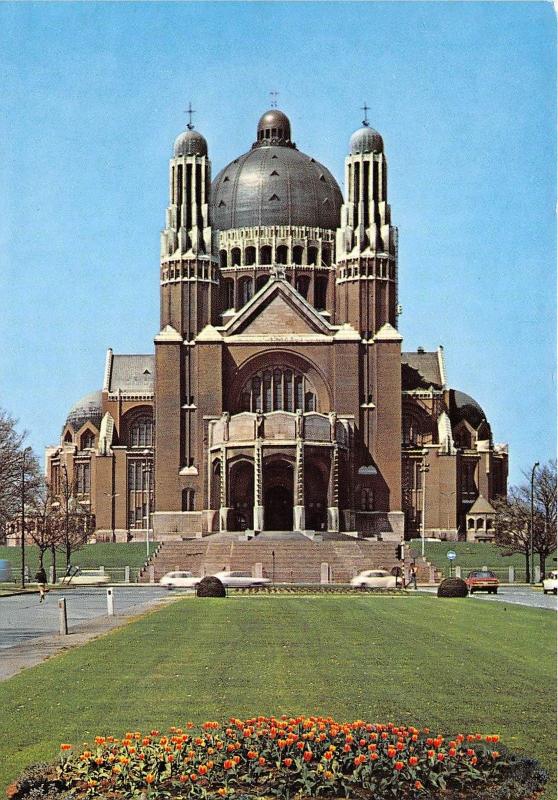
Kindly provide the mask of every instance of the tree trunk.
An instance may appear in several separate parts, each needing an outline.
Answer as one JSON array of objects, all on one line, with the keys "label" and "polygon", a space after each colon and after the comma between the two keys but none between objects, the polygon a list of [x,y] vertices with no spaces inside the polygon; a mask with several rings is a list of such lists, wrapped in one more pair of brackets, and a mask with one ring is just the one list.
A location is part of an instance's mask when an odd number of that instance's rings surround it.
[{"label": "tree trunk", "polygon": [[525,550],[526,573],[526,583],[530,583],[531,581],[530,568],[530,554],[529,549]]},{"label": "tree trunk", "polygon": [[56,572],[56,549],[54,545],[52,545],[51,548],[52,557],[53,575],[53,583],[55,584],[57,579]]},{"label": "tree trunk", "polygon": [[545,568],[546,556],[544,552],[539,552],[539,563],[541,576],[541,580],[544,578],[545,574]]}]

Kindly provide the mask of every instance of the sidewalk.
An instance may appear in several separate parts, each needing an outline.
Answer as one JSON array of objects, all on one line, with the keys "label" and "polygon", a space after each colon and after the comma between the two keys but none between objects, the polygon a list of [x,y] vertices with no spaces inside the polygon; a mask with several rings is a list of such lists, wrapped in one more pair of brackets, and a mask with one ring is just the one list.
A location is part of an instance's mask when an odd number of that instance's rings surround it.
[{"label": "sidewalk", "polygon": [[0,681],[7,680],[25,669],[38,665],[47,659],[84,644],[115,629],[130,623],[143,614],[157,609],[163,604],[174,601],[176,598],[165,597],[154,604],[139,604],[132,613],[118,615],[98,617],[80,624],[78,628],[71,631],[66,635],[51,634],[28,640],[24,643],[1,651],[0,666]]}]

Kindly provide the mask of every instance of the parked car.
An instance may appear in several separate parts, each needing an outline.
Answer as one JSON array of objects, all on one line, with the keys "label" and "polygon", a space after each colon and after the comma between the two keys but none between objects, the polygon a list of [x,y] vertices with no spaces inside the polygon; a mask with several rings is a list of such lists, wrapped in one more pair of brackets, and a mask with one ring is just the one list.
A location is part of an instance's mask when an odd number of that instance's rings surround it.
[{"label": "parked car", "polygon": [[189,571],[172,571],[165,574],[159,581],[160,585],[165,587],[169,590],[176,588],[196,588],[200,582],[201,578],[193,575],[193,573]]},{"label": "parked car", "polygon": [[470,594],[472,594],[476,591],[486,591],[490,593],[496,594],[498,590],[499,581],[496,575],[489,570],[474,570],[469,573],[466,579],[466,583],[469,589]]},{"label": "parked car", "polygon": [[249,572],[233,571],[222,571],[215,573],[214,577],[218,578],[225,587],[240,588],[268,585],[271,581],[267,578],[263,578],[253,577]]},{"label": "parked car", "polygon": [[555,570],[550,572],[548,577],[543,580],[543,590],[544,594],[551,593],[557,596],[558,590],[558,571]]},{"label": "parked car", "polygon": [[397,578],[391,574],[386,570],[376,569],[378,570],[365,570],[360,573],[351,580],[351,585],[366,588],[396,588],[397,582]]},{"label": "parked car", "polygon": [[81,586],[106,584],[110,582],[111,576],[102,570],[75,568],[72,572],[58,579],[58,584],[69,585],[76,585]]}]

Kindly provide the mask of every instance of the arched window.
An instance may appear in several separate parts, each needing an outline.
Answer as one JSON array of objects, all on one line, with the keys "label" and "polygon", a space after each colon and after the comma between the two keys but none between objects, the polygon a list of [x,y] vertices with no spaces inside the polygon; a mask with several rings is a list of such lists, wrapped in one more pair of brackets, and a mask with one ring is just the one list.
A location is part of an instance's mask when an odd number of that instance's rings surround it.
[{"label": "arched window", "polygon": [[374,511],[374,494],[372,488],[363,488],[361,491],[361,511]]},{"label": "arched window", "polygon": [[402,422],[403,444],[405,446],[420,446],[422,443],[422,432],[421,425],[417,417],[409,413],[404,413]]},{"label": "arched window", "polygon": [[276,248],[276,263],[286,265],[288,262],[288,249],[286,245],[281,245]]},{"label": "arched window", "polygon": [[316,265],[318,260],[318,248],[316,247],[310,247],[308,250],[308,264],[311,265]]},{"label": "arched window", "polygon": [[305,375],[289,368],[276,367],[272,370],[262,370],[251,377],[244,386],[240,394],[241,410],[254,412],[259,411],[266,413],[273,411],[282,410],[293,412],[299,409],[303,411],[317,411],[317,399],[314,387]]},{"label": "arched window", "polygon": [[241,252],[240,248],[236,247],[231,250],[231,263],[232,267],[241,265]]},{"label": "arched window", "polygon": [[135,417],[129,428],[129,444],[133,447],[153,447],[153,422],[152,417],[145,415]]},{"label": "arched window", "polygon": [[64,442],[67,443],[72,443],[73,438],[72,435],[71,431],[67,431],[64,438]]},{"label": "arched window", "polygon": [[224,280],[223,285],[224,301],[225,309],[229,309],[234,308],[234,283],[233,279],[229,278]]},{"label": "arched window", "polygon": [[296,278],[296,290],[306,299],[308,298],[308,294],[310,279],[307,275],[303,275]]},{"label": "arched window", "polygon": [[321,310],[325,309],[326,305],[327,289],[328,281],[327,277],[318,277],[315,282],[315,305],[316,309]]},{"label": "arched window", "polygon": [[298,245],[293,248],[293,263],[297,265],[301,265],[303,261],[303,257],[304,247]]},{"label": "arched window", "polygon": [[473,529],[475,528],[475,523],[474,519],[470,518],[468,520],[468,529],[472,530]]},{"label": "arched window", "polygon": [[253,295],[253,285],[252,278],[248,277],[243,277],[239,283],[239,298],[241,307],[245,305],[249,301]]},{"label": "arched window", "polygon": [[486,524],[486,529],[488,530],[492,530],[493,526],[493,522],[491,519],[487,519]]},{"label": "arched window", "polygon": [[91,430],[87,430],[82,434],[81,439],[80,448],[81,450],[90,449],[94,448],[95,444],[95,435]]},{"label": "arched window", "polygon": [[260,250],[260,265],[271,265],[272,255],[272,248],[268,245],[263,245]]},{"label": "arched window", "polygon": [[227,267],[227,254],[226,250],[223,249],[219,251],[219,255],[220,267],[222,269]]},{"label": "arched window", "polygon": [[484,527],[484,522],[483,518],[479,518],[478,517],[476,526],[478,530],[483,529]]},{"label": "arched window", "polygon": [[245,266],[251,266],[256,263],[256,248],[253,246],[248,246],[245,250]]},{"label": "arched window", "polygon": [[331,264],[331,251],[329,247],[322,246],[322,264],[326,266],[330,266]]},{"label": "arched window", "polygon": [[258,291],[267,283],[269,279],[269,275],[259,275],[256,279],[256,291]]}]

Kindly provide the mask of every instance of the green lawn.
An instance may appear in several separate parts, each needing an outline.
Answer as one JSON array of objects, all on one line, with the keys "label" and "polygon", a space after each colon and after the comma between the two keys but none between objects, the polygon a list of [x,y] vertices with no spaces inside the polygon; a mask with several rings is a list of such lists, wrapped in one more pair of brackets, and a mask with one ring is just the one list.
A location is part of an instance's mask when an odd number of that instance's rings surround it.
[{"label": "green lawn", "polygon": [[[124,580],[124,566],[130,566],[132,571],[132,579],[147,559],[145,543],[100,543],[86,545],[72,555],[72,564],[87,569],[103,566],[109,571],[113,569],[115,580]],[[5,559],[11,562],[14,577],[18,579],[21,573],[21,552],[19,547],[0,546],[0,559]],[[39,566],[38,550],[37,546],[25,546],[25,558],[32,579]],[[56,562],[59,575],[63,574],[65,569],[65,559],[63,553],[57,552]],[[50,551],[45,554],[44,564],[47,570],[51,563],[51,556]],[[155,546],[151,542],[151,553]]]},{"label": "green lawn", "polygon": [[[449,574],[449,562],[446,555],[449,550],[454,550],[457,555],[454,565],[461,566],[463,571],[486,566],[490,569],[494,569],[500,578],[507,577],[507,570],[509,566],[514,566],[517,574],[516,580],[525,580],[525,557],[521,554],[504,555],[505,551],[493,544],[487,543],[447,542],[425,542],[425,557],[437,568],[442,570],[444,574]],[[409,543],[412,553],[416,556],[421,555],[421,542],[419,538]],[[555,569],[557,563],[551,559],[556,557],[556,552],[546,561],[546,570]],[[538,556],[536,556],[534,564],[538,565]]]},{"label": "green lawn", "polygon": [[[126,730],[162,728],[192,720],[222,719],[232,715],[320,713],[343,719],[359,718],[425,725],[444,733],[472,732],[499,733],[510,748],[537,756],[549,770],[555,771],[555,615],[551,612],[501,604],[439,599],[433,596],[399,597],[255,597],[220,600],[183,598],[111,634],[59,656],[0,685],[0,790],[28,763],[57,756],[59,742],[83,743],[98,734],[121,734]],[[550,786],[545,797],[554,799],[556,790]]]}]

